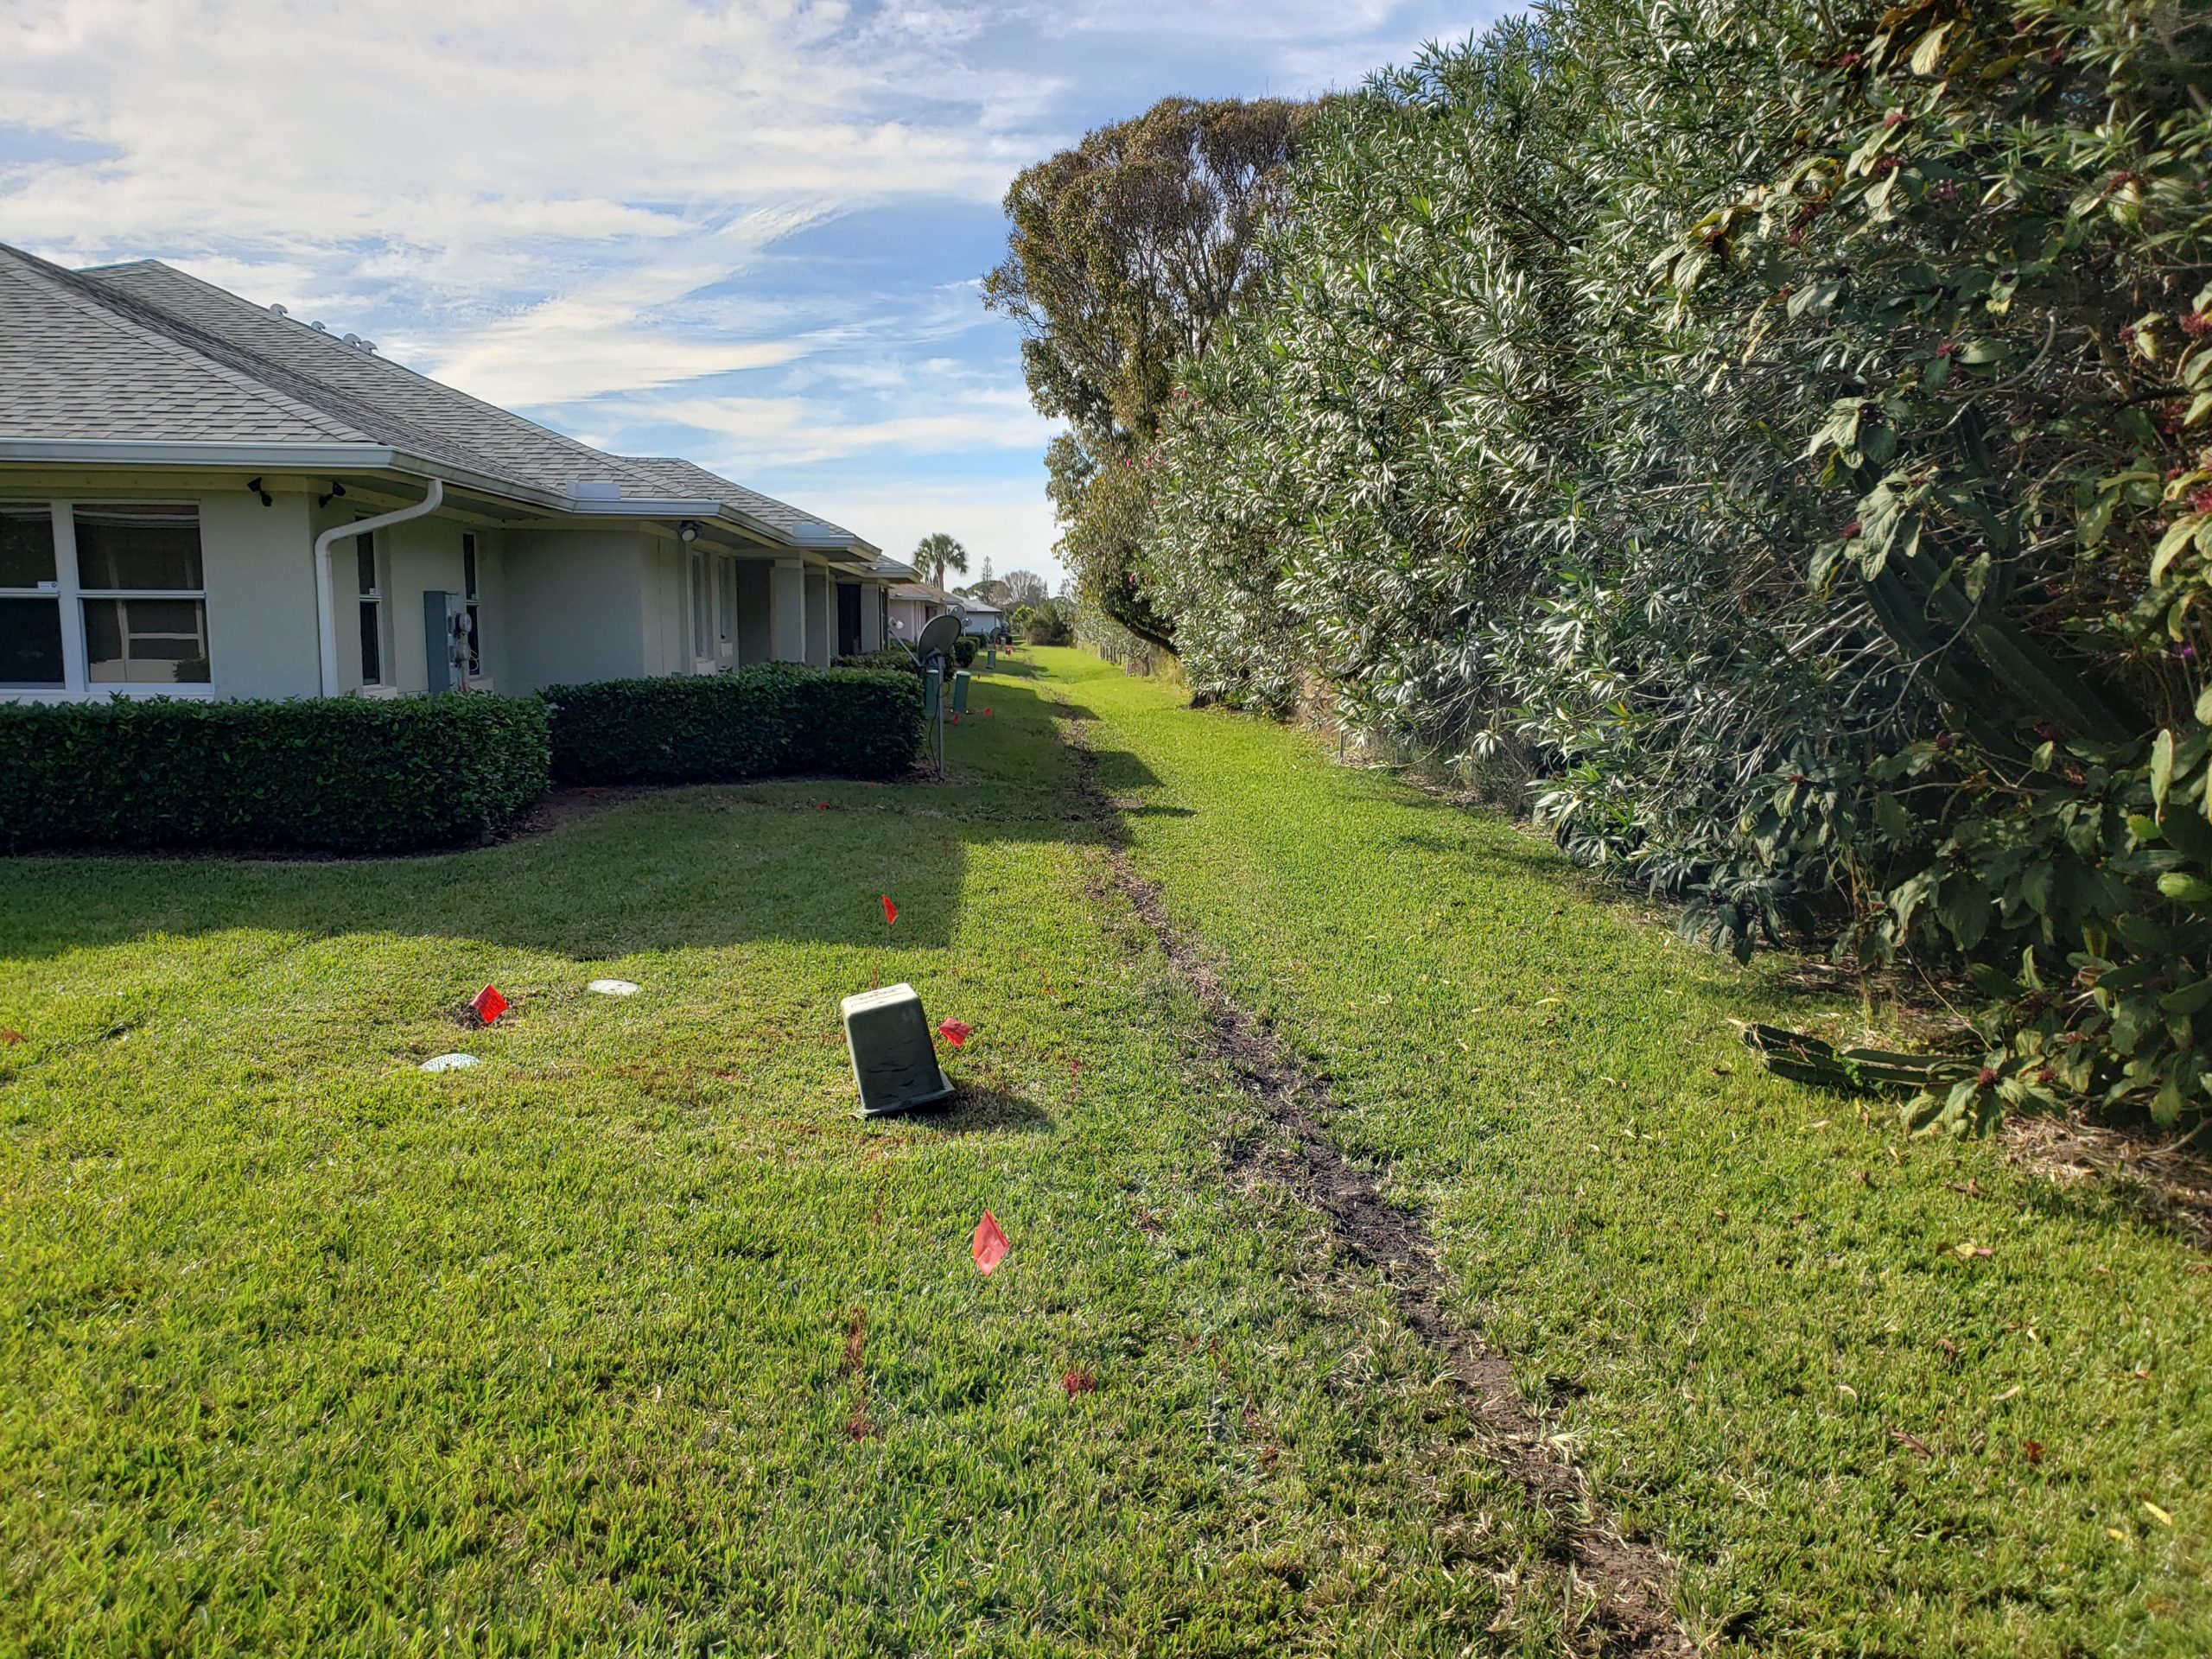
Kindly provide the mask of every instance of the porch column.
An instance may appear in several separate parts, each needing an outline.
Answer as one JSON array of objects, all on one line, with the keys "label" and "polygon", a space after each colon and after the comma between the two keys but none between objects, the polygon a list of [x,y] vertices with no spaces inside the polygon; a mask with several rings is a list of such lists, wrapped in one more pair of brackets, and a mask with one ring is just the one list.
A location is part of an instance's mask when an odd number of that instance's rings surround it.
[{"label": "porch column", "polygon": [[831,657],[831,606],[835,593],[826,572],[809,569],[804,572],[804,660],[813,666],[828,668]]},{"label": "porch column", "polygon": [[883,588],[871,584],[862,586],[861,608],[861,649],[866,654],[881,650],[886,643],[883,637]]},{"label": "porch column", "polygon": [[807,658],[806,618],[806,574],[803,560],[777,559],[770,573],[770,657],[775,661],[804,662]]}]

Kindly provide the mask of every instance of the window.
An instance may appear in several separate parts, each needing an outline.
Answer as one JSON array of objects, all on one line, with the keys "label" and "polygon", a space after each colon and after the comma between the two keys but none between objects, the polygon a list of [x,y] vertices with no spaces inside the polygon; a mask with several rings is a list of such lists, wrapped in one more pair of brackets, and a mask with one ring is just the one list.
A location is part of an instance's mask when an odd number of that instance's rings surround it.
[{"label": "window", "polygon": [[61,610],[52,512],[43,504],[17,505],[0,505],[0,685],[23,687],[60,686],[64,681]]},{"label": "window", "polygon": [[373,531],[355,537],[359,645],[360,681],[364,687],[379,685],[384,682],[383,660],[382,595],[378,576]]},{"label": "window", "polygon": [[212,679],[199,523],[195,506],[78,506],[73,516],[86,653],[86,677],[91,684],[205,684]]},{"label": "window", "polygon": [[705,661],[713,657],[713,636],[711,615],[713,597],[709,583],[707,554],[695,551],[691,556],[691,575],[694,655],[696,660]]},{"label": "window", "polygon": [[733,559],[721,559],[718,563],[719,612],[718,655],[724,663],[734,664],[737,655],[738,600],[737,562]]},{"label": "window", "polygon": [[475,534],[465,533],[461,537],[464,575],[464,593],[468,626],[468,674],[473,679],[482,675],[480,626],[478,542]]}]

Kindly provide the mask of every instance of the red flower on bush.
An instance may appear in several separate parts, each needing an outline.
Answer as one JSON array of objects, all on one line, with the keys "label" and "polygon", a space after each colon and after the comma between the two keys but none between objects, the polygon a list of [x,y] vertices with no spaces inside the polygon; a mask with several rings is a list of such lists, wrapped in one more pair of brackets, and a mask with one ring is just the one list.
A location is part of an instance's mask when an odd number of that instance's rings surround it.
[{"label": "red flower on bush", "polygon": [[2212,330],[2212,315],[2202,312],[2193,312],[2181,316],[2180,325],[2184,333],[2193,339],[2201,338]]},{"label": "red flower on bush", "polygon": [[1980,1086],[1986,1087],[1998,1082],[1999,1073],[1994,1070],[1988,1067],[1983,1067],[1978,1071],[1976,1082]]},{"label": "red flower on bush", "polygon": [[1885,156],[1877,159],[1869,170],[1874,177],[1885,177],[1896,171],[1899,164],[1896,157]]},{"label": "red flower on bush", "polygon": [[1842,528],[1840,533],[1841,538],[1847,541],[1857,537],[1860,534],[1862,526],[1860,521],[1853,520]]},{"label": "red flower on bush", "polygon": [[1885,128],[1893,128],[1904,122],[1907,118],[1905,111],[1901,109],[1892,109],[1888,111],[1884,119]]},{"label": "red flower on bush", "polygon": [[2199,489],[2192,493],[2189,499],[2191,508],[2197,512],[2212,514],[2212,487]]},{"label": "red flower on bush", "polygon": [[1936,356],[1939,359],[1947,359],[1955,355],[1958,349],[1956,342],[1948,339],[1940,343],[1936,351]]}]

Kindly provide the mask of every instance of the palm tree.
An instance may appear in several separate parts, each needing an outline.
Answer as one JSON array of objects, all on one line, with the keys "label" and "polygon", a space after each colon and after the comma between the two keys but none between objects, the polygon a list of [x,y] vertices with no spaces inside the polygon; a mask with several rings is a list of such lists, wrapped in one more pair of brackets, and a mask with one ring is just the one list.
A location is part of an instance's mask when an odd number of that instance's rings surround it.
[{"label": "palm tree", "polygon": [[942,587],[948,570],[964,574],[968,568],[968,554],[963,544],[947,532],[937,531],[926,536],[917,544],[912,559],[922,580]]}]

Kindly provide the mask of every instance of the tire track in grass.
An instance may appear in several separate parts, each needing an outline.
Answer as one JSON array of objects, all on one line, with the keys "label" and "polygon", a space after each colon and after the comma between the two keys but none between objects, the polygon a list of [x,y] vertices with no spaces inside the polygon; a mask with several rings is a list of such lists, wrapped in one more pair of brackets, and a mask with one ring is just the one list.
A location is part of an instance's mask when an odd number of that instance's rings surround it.
[{"label": "tire track in grass", "polygon": [[1669,1608],[1670,1565],[1656,1548],[1621,1537],[1578,1471],[1559,1455],[1547,1419],[1526,1405],[1514,1382],[1508,1357],[1487,1346],[1450,1309],[1435,1247],[1418,1217],[1388,1201],[1375,1177],[1345,1162],[1325,1125],[1338,1109],[1326,1087],[1289,1057],[1251,1012],[1230,998],[1218,976],[1168,917],[1159,887],[1138,871],[1129,854],[1117,811],[1098,786],[1084,722],[1058,697],[1064,738],[1075,755],[1077,791],[1100,824],[1115,888],[1134,907],[1207,1016],[1206,1046],[1275,1131],[1255,1145],[1230,1150],[1231,1173],[1276,1184],[1326,1217],[1335,1239],[1354,1260],[1380,1274],[1407,1324],[1443,1357],[1467,1411],[1484,1427],[1492,1456],[1556,1527],[1572,1580],[1593,1598],[1592,1624],[1605,1653],[1674,1656],[1695,1651]]}]

